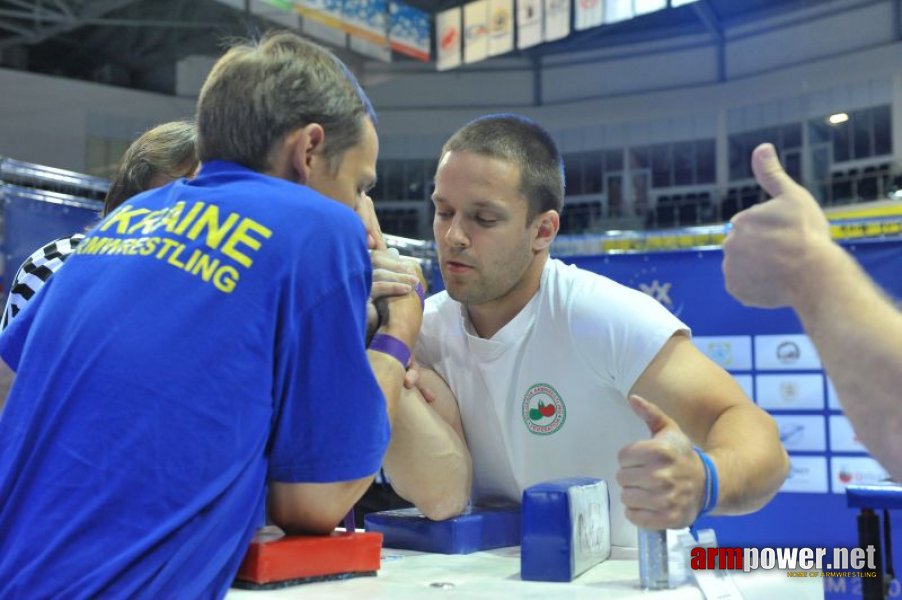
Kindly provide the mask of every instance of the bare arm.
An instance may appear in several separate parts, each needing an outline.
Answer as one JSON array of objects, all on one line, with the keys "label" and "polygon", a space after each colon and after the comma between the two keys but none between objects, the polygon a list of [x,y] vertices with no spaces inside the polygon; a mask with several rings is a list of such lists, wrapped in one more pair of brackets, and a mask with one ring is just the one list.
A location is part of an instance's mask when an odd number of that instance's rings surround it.
[{"label": "bare arm", "polygon": [[792,303],[815,346],[855,432],[872,454],[897,479],[902,478],[902,402],[899,395],[902,388],[902,315],[844,250],[832,242],[815,254],[794,290]]},{"label": "bare arm", "polygon": [[807,333],[814,343],[846,413],[859,437],[875,457],[897,478],[902,478],[902,407],[899,397],[902,375],[902,315],[846,252],[832,241],[828,222],[814,198],[786,174],[769,143],[754,149],[752,165],[758,182],[774,199],[737,214],[733,219],[733,228],[724,243],[724,271],[727,289],[744,304],[762,307],[791,306],[796,310]]},{"label": "bare arm", "polygon": [[472,477],[472,463],[464,438],[456,400],[445,382],[435,372],[423,369],[420,374],[420,383],[436,396],[432,403],[427,403],[418,389],[404,390],[398,406],[390,445],[386,454],[384,466],[397,493],[414,504],[428,517],[437,521],[461,514],[469,499]]},{"label": "bare arm", "polygon": [[[330,532],[364,493],[372,481],[372,475],[356,480],[323,484],[271,482],[268,499],[269,516],[274,523],[289,533],[305,533],[322,534]],[[418,334],[422,315],[419,297],[411,292],[404,296],[397,296],[387,300],[390,318],[380,329],[381,333],[392,335],[413,348]],[[406,369],[399,361],[385,353],[369,350],[367,354],[372,369],[385,398],[390,423],[396,418],[399,397],[402,389]]]},{"label": "bare arm", "polygon": [[704,501],[704,467],[691,446],[697,445],[707,453],[716,465],[720,491],[715,514],[742,514],[759,509],[776,494],[788,473],[788,458],[780,442],[777,428],[770,416],[751,402],[729,375],[695,348],[687,336],[679,334],[671,338],[640,377],[632,391],[648,401],[631,398],[634,410],[650,427],[653,437],[633,444],[621,451],[618,480],[624,488],[623,497],[628,517],[639,526],[658,529],[687,526],[695,520]]}]

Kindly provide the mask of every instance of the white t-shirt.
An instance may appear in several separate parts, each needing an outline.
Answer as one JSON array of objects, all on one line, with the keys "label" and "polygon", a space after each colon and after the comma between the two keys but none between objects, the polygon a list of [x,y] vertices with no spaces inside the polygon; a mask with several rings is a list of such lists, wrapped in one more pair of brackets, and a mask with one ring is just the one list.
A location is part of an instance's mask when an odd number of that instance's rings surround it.
[{"label": "white t-shirt", "polygon": [[428,299],[416,351],[421,363],[436,370],[447,382],[456,396],[474,468],[473,501],[477,504],[520,502],[523,489],[539,482],[571,476],[596,477],[608,481],[611,497],[612,544],[633,547],[637,544],[636,528],[625,519],[616,478],[618,450],[635,441],[650,437],[647,427],[632,411],[626,400],[629,390],[669,338],[678,331],[688,331],[687,327],[651,297],[588,271],[549,258],[543,272],[539,291],[521,312],[490,339],[477,337],[462,305],[443,292]]}]

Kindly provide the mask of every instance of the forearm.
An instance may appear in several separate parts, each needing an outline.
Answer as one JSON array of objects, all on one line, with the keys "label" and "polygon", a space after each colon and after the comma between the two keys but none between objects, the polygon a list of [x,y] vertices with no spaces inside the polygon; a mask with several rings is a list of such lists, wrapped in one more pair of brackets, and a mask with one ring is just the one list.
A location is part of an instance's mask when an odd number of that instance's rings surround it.
[{"label": "forearm", "polygon": [[902,314],[844,250],[835,244],[830,244],[819,254],[802,276],[793,297],[793,304],[809,336],[815,345],[827,373],[833,383],[845,412],[859,437],[868,449],[895,478],[902,478],[902,407],[899,394],[902,389]]},{"label": "forearm", "polygon": [[268,497],[268,516],[272,522],[290,534],[327,534],[332,531],[368,488],[374,477],[369,477],[348,481],[323,484],[308,483],[302,484],[292,483],[270,482]]},{"label": "forearm", "polygon": [[787,454],[780,442],[778,428],[770,416],[749,403],[745,405],[735,405],[725,410],[717,419],[701,445],[715,463],[719,481],[719,496],[715,514],[743,514],[756,511],[762,507],[778,492],[788,473],[789,465]]},{"label": "forearm", "polygon": [[413,503],[428,517],[434,520],[442,520],[458,515],[465,507],[469,498],[472,476],[471,459],[464,440],[423,398],[417,390],[405,390],[396,410],[391,442],[385,457],[384,466],[395,490],[404,498]]}]

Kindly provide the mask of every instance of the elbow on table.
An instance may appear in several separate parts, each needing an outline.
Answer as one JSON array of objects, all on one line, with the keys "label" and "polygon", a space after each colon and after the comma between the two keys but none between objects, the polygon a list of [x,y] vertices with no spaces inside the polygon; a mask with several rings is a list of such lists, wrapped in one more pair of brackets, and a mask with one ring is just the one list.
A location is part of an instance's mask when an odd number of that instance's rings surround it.
[{"label": "elbow on table", "polygon": [[429,519],[435,521],[441,521],[453,518],[460,515],[466,507],[469,499],[466,494],[455,494],[427,499],[417,504],[417,508]]}]

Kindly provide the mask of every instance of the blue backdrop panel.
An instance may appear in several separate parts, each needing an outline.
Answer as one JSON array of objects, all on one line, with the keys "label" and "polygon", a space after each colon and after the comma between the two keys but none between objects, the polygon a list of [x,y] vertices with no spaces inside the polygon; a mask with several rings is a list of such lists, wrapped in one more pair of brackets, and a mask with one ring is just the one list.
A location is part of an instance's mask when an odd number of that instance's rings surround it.
[{"label": "blue backdrop panel", "polygon": [[33,252],[54,239],[83,231],[97,221],[102,204],[98,202],[85,200],[66,195],[3,184],[0,188],[3,212],[3,256],[5,263],[2,282],[4,299],[8,292],[15,273],[24,260]]},{"label": "blue backdrop panel", "polygon": [[[828,426],[830,418],[841,418],[842,412],[836,404],[829,404],[825,385],[819,408],[769,410],[777,417],[801,417],[817,431],[802,432],[820,438],[823,447],[814,451],[792,450],[787,437],[793,433],[781,428],[781,434],[795,462],[789,482],[805,479],[809,493],[782,492],[763,510],[748,516],[705,518],[698,523],[699,527],[715,527],[721,546],[776,546],[857,547],[856,510],[847,508],[841,482],[874,478],[873,468],[857,472],[856,468],[868,461],[867,454],[847,448],[834,449]],[[749,338],[750,347],[757,348],[759,336],[785,336],[796,341],[803,330],[795,314],[789,309],[767,310],[744,307],[726,293],[721,269],[722,253],[719,249],[594,256],[568,257],[564,260],[650,294],[690,326],[694,336],[733,336]],[[865,269],[891,296],[902,298],[902,240],[859,241],[846,247]],[[823,379],[821,367],[776,372],[772,366],[759,364],[759,354],[753,351],[756,356],[747,367],[730,372],[755,382],[752,388],[759,403],[766,394],[759,387],[757,376],[786,376],[801,375]],[[855,597],[860,592],[860,579],[826,579],[825,590],[833,598]],[[894,562],[897,570],[902,563],[902,516],[896,511],[893,529],[896,550]],[[806,473],[806,460],[824,465],[823,472]],[[902,595],[899,583],[891,585],[891,598]]]}]

